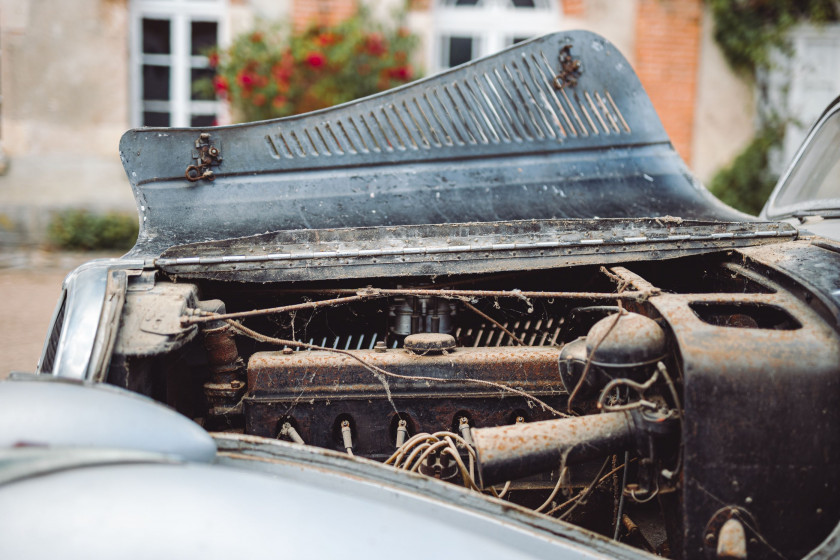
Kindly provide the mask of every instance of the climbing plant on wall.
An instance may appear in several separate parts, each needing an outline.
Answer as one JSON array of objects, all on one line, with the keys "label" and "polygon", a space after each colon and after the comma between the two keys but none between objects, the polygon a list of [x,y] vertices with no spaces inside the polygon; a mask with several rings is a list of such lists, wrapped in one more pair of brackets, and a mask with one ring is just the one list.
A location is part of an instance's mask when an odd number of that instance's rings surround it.
[{"label": "climbing plant on wall", "polygon": [[750,76],[754,76],[757,69],[769,66],[772,51],[777,48],[787,51],[790,47],[787,34],[793,26],[800,22],[824,23],[838,20],[838,3],[834,0],[706,0],[712,11],[715,26],[714,37],[732,67],[739,71],[746,71]]},{"label": "climbing plant on wall", "polygon": [[777,178],[769,171],[768,158],[770,151],[782,141],[784,128],[779,122],[766,123],[758,132],[750,143],[733,161],[729,166],[718,172],[709,184],[709,190],[724,202],[744,212],[755,215],[759,213],[775,185]]},{"label": "climbing plant on wall", "polygon": [[[758,70],[770,68],[774,50],[790,53],[789,31],[799,22],[826,23],[838,20],[838,3],[834,0],[706,0],[714,16],[714,37],[732,68],[749,79],[754,79]],[[729,166],[718,172],[709,184],[710,190],[724,202],[747,213],[756,214],[761,210],[777,179],[769,170],[769,154],[782,143],[788,117],[777,113],[768,114],[753,139]]]}]

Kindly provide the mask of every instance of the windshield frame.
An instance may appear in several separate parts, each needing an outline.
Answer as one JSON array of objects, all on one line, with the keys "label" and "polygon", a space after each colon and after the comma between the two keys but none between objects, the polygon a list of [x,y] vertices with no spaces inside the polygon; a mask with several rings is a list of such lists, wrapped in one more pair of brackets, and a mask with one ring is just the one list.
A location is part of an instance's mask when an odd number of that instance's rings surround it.
[{"label": "windshield frame", "polygon": [[840,197],[811,200],[782,205],[778,203],[795,178],[802,172],[804,167],[810,163],[808,156],[813,149],[817,147],[817,141],[829,121],[833,119],[840,119],[840,97],[833,100],[812,127],[803,143],[797,151],[792,161],[778,182],[759,217],[775,219],[781,219],[801,214],[818,214],[822,211],[832,211],[832,215],[840,210]]}]

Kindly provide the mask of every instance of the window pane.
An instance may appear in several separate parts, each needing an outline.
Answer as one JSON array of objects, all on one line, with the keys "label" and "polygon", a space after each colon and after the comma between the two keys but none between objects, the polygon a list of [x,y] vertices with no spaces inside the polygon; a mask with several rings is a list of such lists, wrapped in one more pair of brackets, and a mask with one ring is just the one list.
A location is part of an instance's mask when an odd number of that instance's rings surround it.
[{"label": "window pane", "polygon": [[535,8],[535,0],[512,0],[512,3],[515,8]]},{"label": "window pane", "polygon": [[166,112],[143,112],[143,126],[162,127],[166,127],[170,126],[170,114]]},{"label": "window pane", "polygon": [[218,23],[214,22],[195,21],[191,23],[191,53],[194,55],[200,55],[205,54],[208,49],[216,45],[218,41],[217,36]]},{"label": "window pane", "polygon": [[143,53],[152,54],[171,54],[170,37],[170,21],[163,19],[143,19],[142,24],[143,30],[142,35]]},{"label": "window pane", "polygon": [[449,37],[449,54],[447,63],[450,68],[467,62],[473,58],[473,39],[470,37]]},{"label": "window pane", "polygon": [[208,127],[216,125],[216,115],[191,115],[190,127]]},{"label": "window pane", "polygon": [[143,100],[169,100],[170,80],[170,68],[166,66],[143,65]]},{"label": "window pane", "polygon": [[[212,80],[215,75],[215,70],[208,68],[201,69],[193,68],[191,71],[191,100],[215,100],[215,96],[213,90]],[[196,83],[203,79],[205,81],[200,84]]]}]

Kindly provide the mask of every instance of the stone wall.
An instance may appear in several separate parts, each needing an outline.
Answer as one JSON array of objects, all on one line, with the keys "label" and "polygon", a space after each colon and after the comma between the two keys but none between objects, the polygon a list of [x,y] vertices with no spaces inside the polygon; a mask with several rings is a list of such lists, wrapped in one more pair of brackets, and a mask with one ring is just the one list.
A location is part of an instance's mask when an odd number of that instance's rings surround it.
[{"label": "stone wall", "polygon": [[53,0],[3,0],[0,39],[2,47],[2,138],[6,152],[11,157],[35,154],[62,154],[107,156],[114,157],[120,136],[128,126],[128,52],[127,33],[128,17],[127,0],[75,0],[71,3],[57,3]]},{"label": "stone wall", "polygon": [[36,244],[44,242],[46,227],[53,213],[64,208],[83,208],[101,212],[114,210],[134,213],[134,201],[119,158],[118,145],[121,136],[129,126],[128,29],[128,0],[75,0],[65,3],[52,0],[3,0],[0,6],[0,31],[2,103],[0,118],[2,146],[9,163],[6,173],[0,177],[0,246]]}]

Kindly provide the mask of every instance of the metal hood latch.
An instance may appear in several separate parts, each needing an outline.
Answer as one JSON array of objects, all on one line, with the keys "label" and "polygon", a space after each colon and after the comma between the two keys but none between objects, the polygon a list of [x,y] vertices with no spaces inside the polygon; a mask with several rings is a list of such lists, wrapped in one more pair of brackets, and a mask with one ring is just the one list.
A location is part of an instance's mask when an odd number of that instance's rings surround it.
[{"label": "metal hood latch", "polygon": [[215,178],[213,171],[210,168],[221,164],[222,160],[220,148],[212,144],[209,133],[201,133],[199,137],[195,142],[195,148],[192,152],[191,156],[195,163],[187,167],[185,173],[186,178],[191,182],[196,182],[203,179],[211,181]]}]

